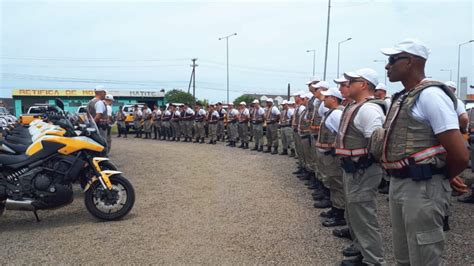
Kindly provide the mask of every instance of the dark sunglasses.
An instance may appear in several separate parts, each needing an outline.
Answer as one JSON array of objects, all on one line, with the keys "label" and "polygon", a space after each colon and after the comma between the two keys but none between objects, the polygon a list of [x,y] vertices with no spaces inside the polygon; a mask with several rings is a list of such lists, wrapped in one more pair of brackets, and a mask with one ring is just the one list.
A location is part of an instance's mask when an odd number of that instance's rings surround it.
[{"label": "dark sunglasses", "polygon": [[388,64],[391,65],[395,64],[398,60],[404,59],[408,59],[411,57],[405,56],[401,56],[397,57],[391,56],[388,59]]}]

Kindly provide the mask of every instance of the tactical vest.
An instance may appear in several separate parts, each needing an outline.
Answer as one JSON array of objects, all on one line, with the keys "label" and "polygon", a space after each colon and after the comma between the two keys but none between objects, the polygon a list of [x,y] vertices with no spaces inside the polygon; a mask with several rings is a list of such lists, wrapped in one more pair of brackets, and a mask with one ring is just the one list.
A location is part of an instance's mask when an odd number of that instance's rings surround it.
[{"label": "tactical vest", "polygon": [[337,132],[332,132],[326,126],[325,122],[327,118],[331,115],[334,110],[339,110],[343,111],[345,107],[341,106],[339,106],[335,109],[333,109],[327,112],[325,116],[321,122],[320,128],[316,145],[316,147],[323,149],[330,149],[334,147],[337,134]]},{"label": "tactical vest", "polygon": [[100,99],[94,98],[88,102],[87,107],[87,111],[91,116],[93,119],[96,115],[95,105],[99,100],[100,102]]},{"label": "tactical vest", "polygon": [[308,102],[308,103],[305,110],[305,115],[303,120],[306,120],[300,123],[300,129],[304,131],[310,131],[313,120],[314,111],[315,109],[314,102],[316,99],[317,98],[313,96]]},{"label": "tactical vest", "polygon": [[122,111],[118,111],[117,113],[117,117],[116,115],[118,121],[124,121],[126,117],[125,113]]},{"label": "tactical vest", "polygon": [[239,121],[242,123],[248,121],[249,118],[248,115],[244,115],[245,112],[249,110],[246,108],[242,110],[243,111],[238,113],[240,113],[240,117]]},{"label": "tactical vest", "polygon": [[163,115],[163,121],[169,121],[171,118],[171,114],[172,113],[168,112],[170,114],[167,114],[166,110]]},{"label": "tactical vest", "polygon": [[252,115],[252,120],[255,121],[262,121],[262,122],[264,121],[265,113],[264,111],[262,114],[259,114],[259,112],[262,108],[260,107],[258,108],[254,108]]},{"label": "tactical vest", "polygon": [[423,81],[410,91],[403,91],[394,95],[392,105],[384,126],[386,130],[384,141],[382,157],[382,164],[385,169],[401,169],[413,162],[417,164],[432,164],[442,168],[445,164],[445,156],[446,150],[441,146],[434,133],[430,125],[420,122],[413,117],[411,111],[417,100],[421,92],[428,87],[435,86],[441,88],[450,98],[454,104],[454,109],[456,109],[457,103],[456,97],[446,85],[440,82],[434,81]]},{"label": "tactical vest", "polygon": [[208,123],[213,124],[215,124],[219,119],[219,115],[217,115],[217,116],[213,114],[214,112],[215,111],[212,111],[208,112]]},{"label": "tactical vest", "polygon": [[225,113],[224,113],[222,108],[218,111],[219,115],[219,120],[223,121],[225,117]]},{"label": "tactical vest", "polygon": [[157,121],[161,121],[161,114],[158,113],[158,111],[153,111],[152,116],[153,114],[153,120]]},{"label": "tactical vest", "polygon": [[286,126],[290,124],[291,118],[288,117],[288,113],[289,109],[288,110],[284,110],[281,112],[280,123],[282,126]]},{"label": "tactical vest", "polygon": [[193,115],[192,113],[188,113],[187,110],[183,112],[182,115],[184,119],[185,117],[185,120],[189,120]]},{"label": "tactical vest", "polygon": [[385,101],[371,98],[359,103],[354,102],[345,107],[343,112],[341,121],[336,139],[335,146],[337,155],[346,156],[362,156],[368,154],[368,140],[360,130],[355,127],[354,123],[354,119],[362,106],[368,103],[374,103],[380,106],[385,114],[386,110]]},{"label": "tactical vest", "polygon": [[[295,110],[292,118],[292,126],[295,130],[298,129],[300,120],[300,117],[301,115],[299,111],[302,106],[303,105],[299,105]],[[303,112],[304,111],[300,112],[303,113]]]},{"label": "tactical vest", "polygon": [[142,115],[138,115],[138,111],[134,111],[133,113],[134,119],[134,121],[140,121],[141,120],[141,116],[144,114],[142,112]]},{"label": "tactical vest", "polygon": [[195,121],[198,122],[202,122],[204,120],[205,116],[205,115],[200,114],[200,110],[198,110],[195,115]]},{"label": "tactical vest", "polygon": [[152,119],[152,113],[150,109],[150,113],[149,111],[148,113],[149,109],[147,109],[143,111],[142,112],[144,120],[148,120]]},{"label": "tactical vest", "polygon": [[314,106],[312,111],[311,112],[311,121],[310,126],[312,134],[317,134],[319,133],[319,129],[321,124],[322,118],[319,114],[319,109],[322,103],[322,102],[320,99],[317,104]]},{"label": "tactical vest", "polygon": [[300,135],[305,135],[309,134],[309,130],[310,126],[309,125],[309,121],[307,118],[308,109],[306,109],[302,111],[300,115],[298,115],[298,123],[297,130]]},{"label": "tactical vest", "polygon": [[234,114],[233,115],[233,110],[235,109],[229,109],[228,116],[228,120],[231,121],[235,120],[236,118]]},{"label": "tactical vest", "polygon": [[278,116],[272,113],[274,112],[272,112],[274,107],[273,104],[269,109],[268,107],[267,113],[268,111],[267,116],[267,121],[277,122],[277,120]]}]

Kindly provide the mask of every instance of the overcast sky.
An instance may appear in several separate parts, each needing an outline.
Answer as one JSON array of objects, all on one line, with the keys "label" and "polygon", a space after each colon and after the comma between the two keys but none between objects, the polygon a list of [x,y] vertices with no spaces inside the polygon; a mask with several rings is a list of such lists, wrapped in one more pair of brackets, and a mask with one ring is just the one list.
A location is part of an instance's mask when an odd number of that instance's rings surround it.
[{"label": "overcast sky", "polygon": [[[99,83],[111,89],[123,88],[144,89],[187,89],[191,72],[191,58],[197,58],[196,81],[196,95],[199,99],[226,100],[226,43],[217,39],[235,32],[239,35],[229,38],[231,100],[243,93],[286,93],[287,83],[291,84],[292,91],[305,89],[305,83],[312,74],[313,55],[307,49],[316,49],[316,76],[323,76],[327,18],[327,1],[222,1],[216,2],[192,1],[29,1],[0,0],[1,16],[1,85],[0,96],[9,96],[11,88],[92,88]],[[415,37],[425,42],[432,52],[427,65],[427,75],[440,80],[449,80],[450,73],[440,69],[452,69],[452,79],[456,80],[458,44],[474,39],[473,22],[474,7],[471,0],[459,1],[367,1],[351,1],[333,0],[331,11],[327,80],[337,77],[337,43],[350,37],[351,41],[341,44],[340,72],[366,67],[374,68],[379,74],[379,81],[384,82],[384,63],[373,61],[387,59],[378,50],[383,47],[388,47],[407,37]],[[462,46],[461,76],[468,76],[470,84],[474,83],[473,43]],[[399,83],[387,84],[392,92],[402,88]]]}]

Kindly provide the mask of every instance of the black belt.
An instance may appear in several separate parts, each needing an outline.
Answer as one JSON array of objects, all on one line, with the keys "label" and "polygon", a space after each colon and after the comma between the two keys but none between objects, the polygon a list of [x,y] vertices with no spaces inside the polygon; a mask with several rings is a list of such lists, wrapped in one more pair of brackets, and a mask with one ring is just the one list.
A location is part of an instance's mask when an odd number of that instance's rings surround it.
[{"label": "black belt", "polygon": [[305,135],[301,136],[302,139],[306,139],[310,137],[310,135]]},{"label": "black belt", "polygon": [[374,162],[374,161],[370,156],[370,158],[366,156],[359,157],[359,158],[357,162],[353,161],[351,157],[342,157],[341,160],[341,168],[347,173],[354,173],[360,170],[364,170],[370,167]]},{"label": "black belt", "polygon": [[274,121],[267,121],[267,125],[274,124],[276,122]]},{"label": "black belt", "polygon": [[406,178],[410,178],[414,181],[418,181],[427,180],[431,179],[433,175],[441,174],[446,176],[446,167],[440,168],[437,167],[433,164],[413,164],[400,169],[390,169],[386,170],[389,176],[402,179]]},{"label": "black belt", "polygon": [[264,122],[260,121],[252,121],[252,124],[261,124]]},{"label": "black belt", "polygon": [[281,129],[282,128],[290,127],[292,125],[280,125]]}]

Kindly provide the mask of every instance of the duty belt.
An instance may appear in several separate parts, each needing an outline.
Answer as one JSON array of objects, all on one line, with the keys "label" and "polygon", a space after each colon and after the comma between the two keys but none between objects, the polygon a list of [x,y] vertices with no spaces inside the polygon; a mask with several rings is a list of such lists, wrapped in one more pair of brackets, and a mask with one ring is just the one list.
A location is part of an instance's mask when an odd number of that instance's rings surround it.
[{"label": "duty belt", "polygon": [[387,170],[388,175],[392,177],[402,179],[406,178],[410,178],[414,181],[420,181],[427,180],[431,179],[433,175],[442,175],[446,176],[447,172],[446,171],[446,167],[441,168],[437,168],[434,164],[413,164],[400,169],[391,169]]},{"label": "duty belt", "polygon": [[337,155],[348,156],[361,156],[369,154],[367,148],[355,149],[347,149],[335,148],[337,149],[335,151]]},{"label": "duty belt", "polygon": [[434,156],[439,154],[443,154],[447,152],[446,151],[443,146],[439,145],[440,146],[434,146],[423,150],[419,152],[415,153],[408,157],[398,161],[394,162],[382,162],[382,166],[386,169],[401,169],[410,165],[411,162],[417,163]]}]

